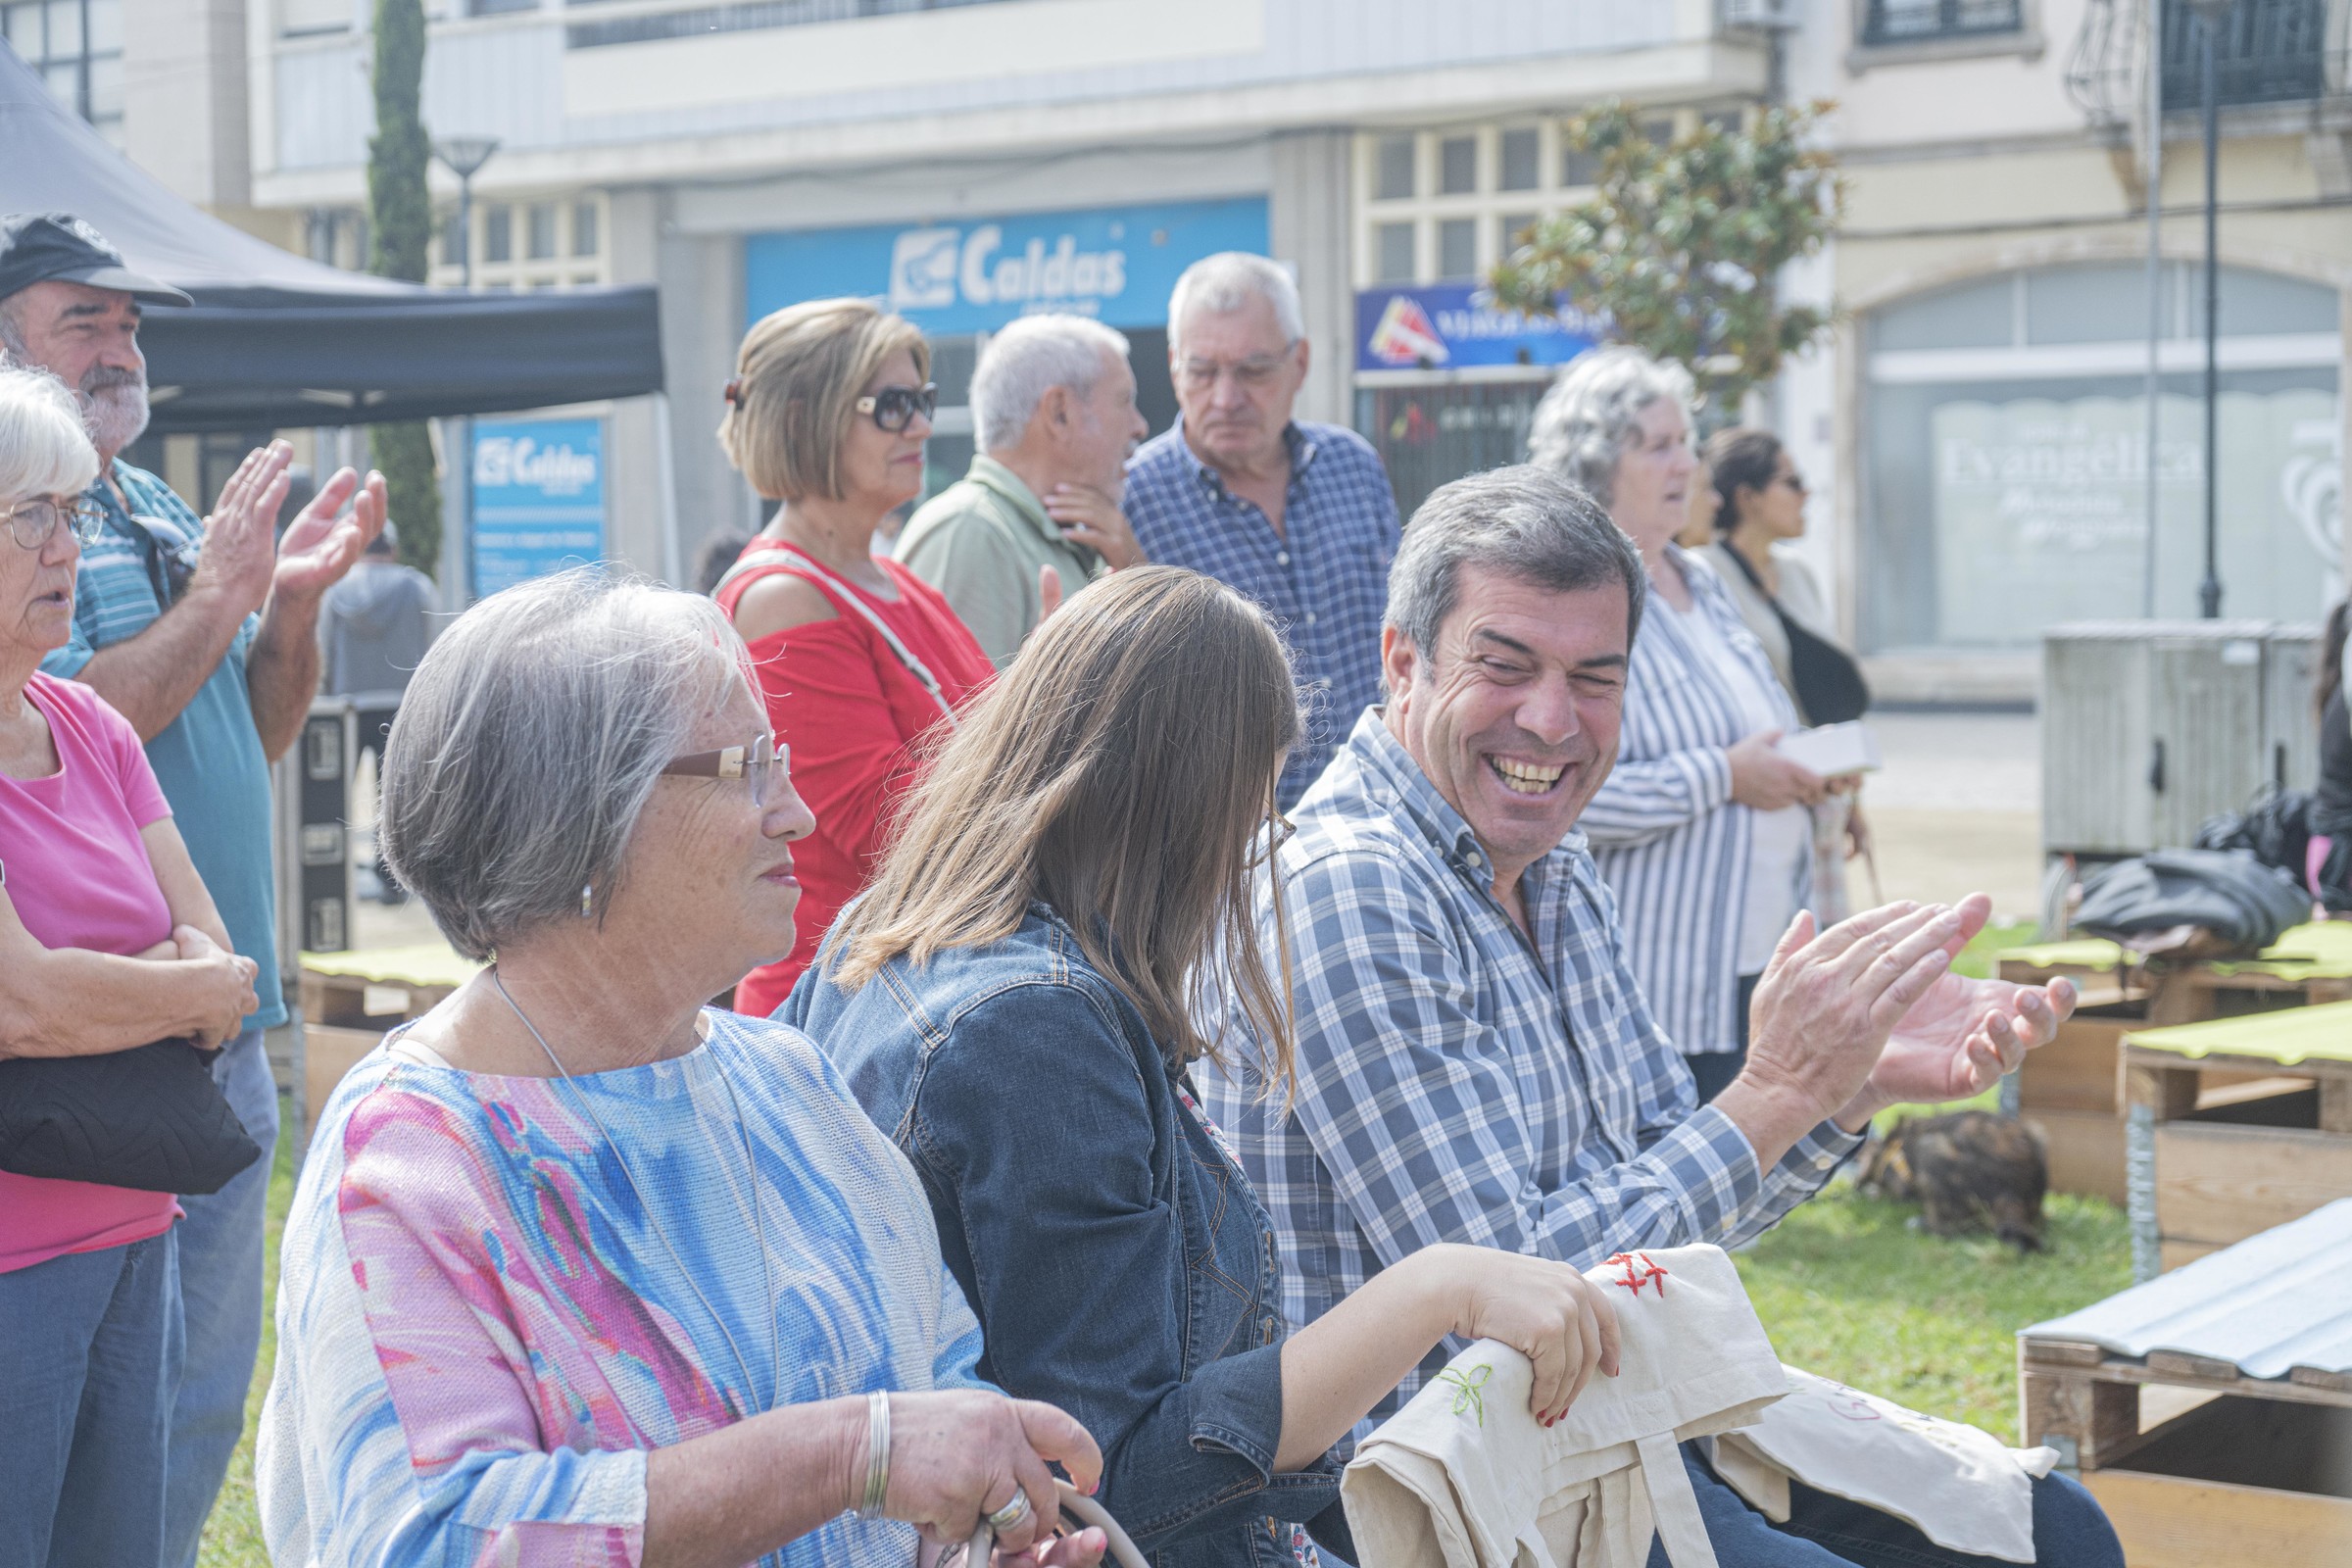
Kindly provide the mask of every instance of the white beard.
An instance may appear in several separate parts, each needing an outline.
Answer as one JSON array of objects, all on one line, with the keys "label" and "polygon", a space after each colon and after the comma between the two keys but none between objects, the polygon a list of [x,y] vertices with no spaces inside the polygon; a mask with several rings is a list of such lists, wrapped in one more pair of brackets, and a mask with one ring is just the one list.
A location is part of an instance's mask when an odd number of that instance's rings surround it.
[{"label": "white beard", "polygon": [[148,390],[143,380],[133,384],[115,384],[93,394],[84,394],[85,422],[94,446],[102,453],[118,454],[142,434],[150,420]]}]

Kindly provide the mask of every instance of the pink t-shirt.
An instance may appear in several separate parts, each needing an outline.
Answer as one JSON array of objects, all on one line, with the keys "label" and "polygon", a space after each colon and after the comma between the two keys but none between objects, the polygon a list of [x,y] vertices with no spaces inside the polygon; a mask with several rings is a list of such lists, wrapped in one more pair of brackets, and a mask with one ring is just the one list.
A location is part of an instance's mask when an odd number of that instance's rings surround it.
[{"label": "pink t-shirt", "polygon": [[[89,687],[34,672],[24,694],[47,721],[62,765],[54,775],[30,780],[0,776],[0,865],[5,865],[6,891],[26,930],[44,946],[134,955],[170,938],[173,922],[139,834],[144,825],[172,815],[132,726]],[[94,1184],[38,1179],[0,1171],[0,1273],[21,1269],[59,1255],[119,1246],[162,1234],[180,1214],[173,1196]]]}]

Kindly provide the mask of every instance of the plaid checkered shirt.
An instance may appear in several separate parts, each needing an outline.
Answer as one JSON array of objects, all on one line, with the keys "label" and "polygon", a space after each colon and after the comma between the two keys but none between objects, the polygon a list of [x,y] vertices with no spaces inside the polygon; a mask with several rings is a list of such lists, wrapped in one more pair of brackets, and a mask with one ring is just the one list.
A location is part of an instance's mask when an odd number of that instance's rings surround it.
[{"label": "plaid checkered shirt", "polygon": [[1191,452],[1179,423],[1139,449],[1129,470],[1123,508],[1149,560],[1212,575],[1253,601],[1270,615],[1290,650],[1302,704],[1302,732],[1287,762],[1277,792],[1285,808],[1304,794],[1340,745],[1350,717],[1380,697],[1380,646],[1389,569],[1400,533],[1394,496],[1378,456],[1361,435],[1340,426],[1295,421],[1284,433],[1293,460],[1282,533],[1277,533],[1258,505],[1233,494],[1219,474]]},{"label": "plaid checkered shirt", "polygon": [[[1689,1069],[1657,1026],[1626,960],[1615,904],[1577,832],[1522,874],[1531,941],[1492,897],[1492,865],[1471,829],[1371,710],[1359,719],[1344,750],[1293,813],[1298,830],[1280,855],[1294,974],[1298,1077],[1295,1102],[1261,1095],[1247,1047],[1229,1051],[1235,1071],[1200,1064],[1206,1109],[1226,1128],[1273,1221],[1284,1265],[1284,1310],[1294,1328],[1314,1321],[1385,1266],[1430,1244],[1470,1242],[1589,1266],[1617,1251],[1705,1242],[1729,1246],[1760,1233],[1815,1191],[1861,1140],[1825,1121],[1767,1172],[1728,1115],[1697,1104]],[[1440,1346],[1373,1415],[1389,1414],[1462,1347]],[[1260,893],[1260,937],[1275,942],[1270,893]],[[1229,1042],[1249,1038],[1235,1016],[1226,1019]]]}]

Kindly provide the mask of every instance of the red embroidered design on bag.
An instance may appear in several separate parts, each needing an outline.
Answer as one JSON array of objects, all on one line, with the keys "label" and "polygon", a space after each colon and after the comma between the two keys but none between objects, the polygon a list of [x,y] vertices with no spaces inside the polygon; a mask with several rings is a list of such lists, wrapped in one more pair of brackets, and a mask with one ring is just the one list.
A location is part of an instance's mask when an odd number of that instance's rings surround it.
[{"label": "red embroidered design on bag", "polygon": [[1663,1282],[1669,1271],[1649,1258],[1645,1252],[1629,1254],[1621,1252],[1604,1259],[1604,1266],[1621,1267],[1624,1272],[1612,1282],[1639,1297],[1644,1285],[1654,1282],[1660,1298],[1665,1291]]}]

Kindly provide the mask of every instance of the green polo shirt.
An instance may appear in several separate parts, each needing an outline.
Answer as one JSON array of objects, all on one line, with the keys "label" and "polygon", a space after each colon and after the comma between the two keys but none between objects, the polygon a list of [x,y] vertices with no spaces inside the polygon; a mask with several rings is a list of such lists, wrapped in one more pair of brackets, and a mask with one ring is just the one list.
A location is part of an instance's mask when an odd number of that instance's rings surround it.
[{"label": "green polo shirt", "polygon": [[1009,664],[1025,637],[1041,618],[1040,568],[1051,565],[1059,575],[1066,598],[1107,569],[1095,550],[1067,541],[1027,485],[1006,466],[984,455],[975,456],[966,476],[923,505],[906,523],[897,543],[896,558],[943,594],[1000,670]]}]

